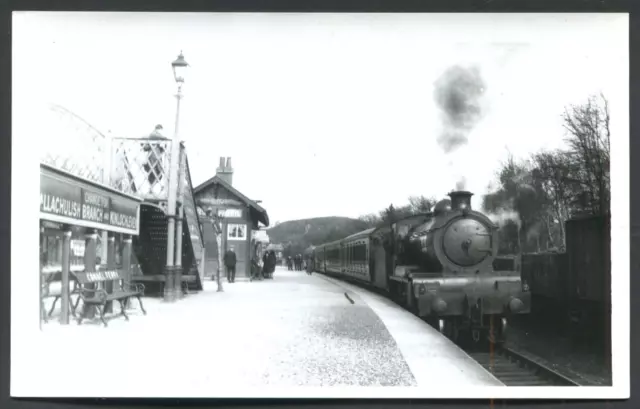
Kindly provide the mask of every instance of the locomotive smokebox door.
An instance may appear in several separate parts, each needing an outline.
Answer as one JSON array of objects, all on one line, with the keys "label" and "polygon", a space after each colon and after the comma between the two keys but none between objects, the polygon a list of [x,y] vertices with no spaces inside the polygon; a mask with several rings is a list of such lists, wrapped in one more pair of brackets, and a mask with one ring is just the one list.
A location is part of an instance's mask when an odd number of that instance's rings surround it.
[{"label": "locomotive smokebox door", "polygon": [[443,244],[444,251],[448,259],[459,266],[466,267],[470,267],[480,263],[491,255],[491,232],[487,226],[479,221],[471,218],[455,220],[447,229],[443,238]]}]

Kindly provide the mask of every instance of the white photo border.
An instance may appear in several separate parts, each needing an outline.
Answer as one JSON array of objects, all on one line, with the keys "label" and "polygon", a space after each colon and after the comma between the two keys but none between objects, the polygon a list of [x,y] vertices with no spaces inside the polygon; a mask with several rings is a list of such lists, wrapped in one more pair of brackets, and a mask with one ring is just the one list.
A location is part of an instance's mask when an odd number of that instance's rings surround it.
[{"label": "white photo border", "polygon": [[[201,386],[166,382],[160,388],[144,385],[134,388],[115,379],[101,380],[92,374],[95,382],[79,389],[70,381],[78,377],[78,361],[72,357],[52,357],[51,351],[69,339],[53,334],[46,334],[39,330],[38,258],[39,206],[39,163],[33,147],[38,145],[37,139],[25,132],[24,123],[30,119],[30,112],[21,111],[16,101],[20,98],[21,88],[15,86],[27,49],[15,46],[23,43],[28,34],[21,30],[25,15],[39,12],[13,12],[13,71],[11,235],[11,397],[119,397],[192,398],[209,397],[374,398],[469,398],[598,399],[627,399],[630,393],[629,290],[630,255],[629,212],[629,84],[628,57],[619,77],[621,90],[626,98],[627,107],[616,109],[618,128],[611,141],[612,160],[611,165],[611,209],[612,321],[612,386],[584,387],[488,387],[429,390],[415,388],[353,387],[318,388],[310,387],[299,388],[277,387],[216,391],[215,396],[210,389]],[[616,33],[621,43],[615,45],[628,50],[629,14],[601,13]],[[124,348],[119,350],[119,359],[123,362],[139,362],[138,348]],[[180,367],[184,364],[177,356],[174,363],[162,361],[164,371],[170,366]],[[88,337],[75,342],[91,342],[96,333],[91,332]],[[47,371],[34,371],[34,364],[43,364]],[[174,340],[168,335],[162,342],[174,346]],[[137,367],[138,377],[145,377],[145,371]],[[563,14],[570,21],[574,14]]]}]

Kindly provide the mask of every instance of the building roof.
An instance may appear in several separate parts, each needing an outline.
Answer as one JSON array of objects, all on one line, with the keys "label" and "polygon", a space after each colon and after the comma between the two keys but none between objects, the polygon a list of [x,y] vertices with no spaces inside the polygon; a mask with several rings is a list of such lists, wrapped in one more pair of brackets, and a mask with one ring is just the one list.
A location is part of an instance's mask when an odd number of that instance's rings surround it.
[{"label": "building roof", "polygon": [[266,210],[244,195],[231,185],[217,175],[202,183],[193,189],[194,195],[208,187],[215,184],[219,184],[236,196],[249,207],[257,219],[266,226],[269,226],[269,218]]}]

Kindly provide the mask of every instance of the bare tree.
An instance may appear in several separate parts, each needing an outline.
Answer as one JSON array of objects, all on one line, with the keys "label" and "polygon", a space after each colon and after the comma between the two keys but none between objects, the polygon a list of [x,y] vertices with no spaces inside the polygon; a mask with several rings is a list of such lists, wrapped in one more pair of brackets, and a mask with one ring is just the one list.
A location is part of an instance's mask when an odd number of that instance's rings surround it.
[{"label": "bare tree", "polygon": [[[547,214],[542,221],[546,224],[548,234],[549,242],[556,244],[556,247],[564,247],[565,241],[564,223],[570,216],[571,197],[577,186],[578,182],[572,176],[573,170],[566,152],[557,151],[553,152],[541,152],[533,155],[532,161],[534,165],[532,172],[532,176],[536,183],[547,198],[546,206],[547,210]],[[559,243],[555,243],[552,234],[552,226],[557,223],[560,235]]]},{"label": "bare tree", "polygon": [[366,214],[368,215],[363,215],[358,218],[358,220],[360,220],[366,223],[368,227],[373,227],[377,226],[381,223],[381,219],[378,215],[374,214]]},{"label": "bare tree", "polygon": [[608,215],[610,211],[610,115],[608,101],[601,93],[599,97],[590,97],[585,104],[568,107],[563,115],[564,127],[568,133],[567,142],[570,147],[569,158],[576,168],[575,179],[580,182],[582,189],[586,194],[586,200],[592,213],[598,215]]},{"label": "bare tree", "polygon": [[382,211],[380,212],[380,216],[382,223],[387,224],[393,224],[397,219],[397,212],[393,204],[390,204],[390,206],[386,208]]},{"label": "bare tree", "polygon": [[421,195],[422,196],[413,196],[409,197],[409,204],[411,208],[411,211],[415,214],[423,213],[427,213],[431,211],[436,202],[435,198],[427,198]]},{"label": "bare tree", "polygon": [[420,196],[413,196],[409,197],[409,204],[402,206],[394,207],[393,204],[376,214],[369,214],[360,216],[358,219],[364,222],[371,227],[377,227],[386,224],[394,223],[396,221],[412,215],[423,213],[427,213],[431,211],[436,202],[435,198],[427,198],[422,195]]}]

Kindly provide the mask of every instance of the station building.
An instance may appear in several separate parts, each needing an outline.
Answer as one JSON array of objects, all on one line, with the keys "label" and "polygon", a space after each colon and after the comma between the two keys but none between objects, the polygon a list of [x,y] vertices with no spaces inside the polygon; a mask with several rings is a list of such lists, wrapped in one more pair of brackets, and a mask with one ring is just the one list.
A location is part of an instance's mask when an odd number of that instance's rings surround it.
[{"label": "station building", "polygon": [[[218,255],[216,239],[213,228],[206,214],[207,210],[213,211],[222,217],[222,250],[224,254],[230,247],[236,254],[237,259],[236,270],[236,277],[249,277],[251,273],[251,259],[255,252],[257,238],[255,232],[260,230],[260,225],[269,226],[269,220],[266,210],[243,194],[233,186],[233,169],[231,165],[231,158],[221,158],[215,176],[194,188],[193,192],[203,233],[205,250],[204,275],[210,277],[215,275],[218,265]],[[220,272],[224,274],[224,269]]]}]

